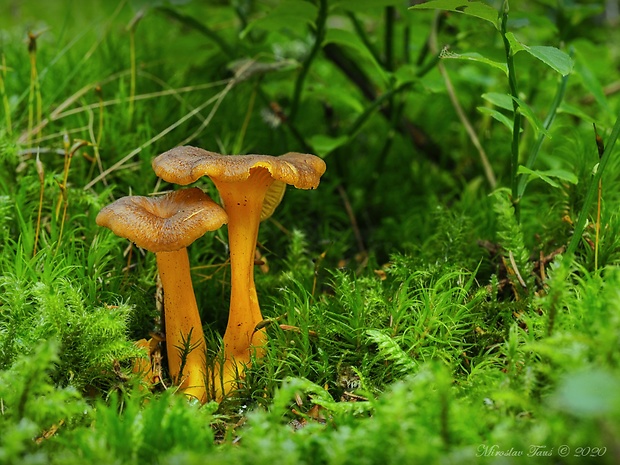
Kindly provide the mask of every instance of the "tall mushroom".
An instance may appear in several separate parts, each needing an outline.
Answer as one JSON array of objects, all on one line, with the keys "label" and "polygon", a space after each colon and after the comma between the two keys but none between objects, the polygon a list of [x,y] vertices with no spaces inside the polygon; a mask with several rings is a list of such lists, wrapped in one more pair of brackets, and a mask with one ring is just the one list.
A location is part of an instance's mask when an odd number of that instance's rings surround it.
[{"label": "tall mushroom", "polygon": [[172,192],[163,196],[152,198],[137,196],[122,197],[101,210],[96,219],[97,224],[111,229],[116,235],[129,239],[140,247],[155,253],[164,294],[164,318],[166,334],[166,346],[170,376],[180,383],[180,387],[186,395],[194,397],[202,402],[206,402],[205,371],[205,341],[191,279],[187,247],[208,231],[217,229],[228,221],[225,211],[197,187]]},{"label": "tall mushroom", "polygon": [[190,146],[173,148],[155,158],[152,165],[156,175],[168,182],[184,185],[190,184],[203,176],[209,176],[218,190],[229,218],[228,228],[231,268],[231,293],[229,318],[224,337],[224,365],[220,375],[221,383],[215,383],[216,397],[220,398],[232,391],[236,377],[250,361],[252,350],[256,350],[258,356],[262,353],[261,348],[266,342],[265,330],[256,330],[257,324],[263,320],[255,287],[253,265],[260,221],[270,216],[279,203],[287,184],[303,189],[313,189],[317,187],[326,168],[324,161],[313,155],[297,153],[289,153],[280,156],[258,155],[223,155]]}]

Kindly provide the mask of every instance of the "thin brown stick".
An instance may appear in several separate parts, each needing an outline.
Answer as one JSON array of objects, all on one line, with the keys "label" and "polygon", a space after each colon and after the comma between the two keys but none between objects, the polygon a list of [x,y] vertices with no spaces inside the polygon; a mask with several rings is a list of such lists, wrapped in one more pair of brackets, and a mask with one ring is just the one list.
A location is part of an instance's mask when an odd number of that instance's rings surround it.
[{"label": "thin brown stick", "polygon": [[185,145],[199,135],[210,122],[218,109],[220,104],[231,89],[238,81],[236,77],[228,80],[228,84],[223,90],[199,106],[194,109],[150,139],[142,144],[84,186],[84,190],[89,189],[104,178],[109,174],[119,169],[145,148],[149,146],[169,133],[177,127],[201,111],[213,102],[214,105],[209,114],[196,131],[176,145]]},{"label": "thin brown stick", "polygon": [[[603,88],[604,95],[608,97],[617,93],[620,92],[620,81],[616,81],[609,84]],[[594,103],[596,99],[593,94],[588,94],[581,99],[581,104],[588,105]]]},{"label": "thin brown stick", "polygon": [[[444,80],[446,87],[447,93],[461,123],[465,128],[472,143],[477,150],[479,155],[484,172],[491,189],[496,189],[497,181],[486,153],[473,127],[463,109],[456,94],[454,87],[447,71],[443,63],[439,60],[437,66]],[[439,15],[436,15],[434,20],[429,42],[432,52],[436,54],[438,52],[437,37],[437,27]]]},{"label": "thin brown stick", "polygon": [[215,101],[221,98],[222,91],[217,95],[207,101],[178,120],[150,139],[139,146],[109,168],[101,173],[96,177],[84,186],[84,191],[89,189],[104,178],[109,174],[119,169],[145,148],[163,137],[206,107]]},{"label": "thin brown stick", "polygon": [[525,289],[527,289],[527,285],[520,274],[520,273],[518,268],[512,251],[509,251],[509,259],[514,272],[521,286]]},{"label": "thin brown stick", "polygon": [[347,193],[343,186],[340,183],[337,187],[338,192],[342,199],[347,215],[349,218],[359,251],[366,255],[366,250],[362,236],[352,207],[351,206]]},{"label": "thin brown stick", "polygon": [[64,101],[53,111],[51,113],[49,117],[44,119],[36,126],[26,131],[20,135],[18,142],[24,143],[30,139],[33,135],[38,133],[51,122],[57,120],[64,110],[72,105],[87,93],[93,90],[96,86],[105,84],[125,75],[129,73],[129,70],[125,70],[111,75],[98,83],[92,83],[85,86],[73,94]]},{"label": "thin brown stick", "polygon": [[[134,95],[134,101],[136,101],[157,98],[164,96],[172,95],[173,96],[178,94],[207,89],[227,84],[231,80],[227,79],[193,86],[187,86],[176,89],[170,89],[142,94]],[[97,102],[61,112],[61,113],[56,112],[52,114],[52,121],[54,121],[68,116],[81,113],[92,109],[125,103],[127,98],[118,98],[101,102]],[[146,73],[139,73],[137,74],[150,76]],[[94,86],[91,88],[95,88],[98,86]]]}]

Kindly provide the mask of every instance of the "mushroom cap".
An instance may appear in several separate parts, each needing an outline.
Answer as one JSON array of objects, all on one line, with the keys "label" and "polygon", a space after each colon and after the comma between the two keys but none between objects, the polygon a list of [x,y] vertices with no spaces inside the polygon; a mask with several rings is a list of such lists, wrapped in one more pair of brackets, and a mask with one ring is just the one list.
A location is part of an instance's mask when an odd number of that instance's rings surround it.
[{"label": "mushroom cap", "polygon": [[174,191],[158,197],[128,196],[120,198],[100,211],[96,219],[97,225],[109,228],[117,235],[130,240],[140,247],[153,252],[173,252],[188,246],[208,231],[217,229],[229,221],[226,212],[198,187]]},{"label": "mushroom cap", "polygon": [[251,168],[266,168],[274,179],[301,189],[313,189],[317,187],[326,168],[325,162],[320,158],[314,155],[291,152],[279,156],[261,155],[224,155],[190,146],[180,146],[163,153],[153,160],[152,166],[157,176],[168,182],[184,185],[192,183],[205,175],[211,178],[227,182],[234,182],[243,181],[249,178]]}]

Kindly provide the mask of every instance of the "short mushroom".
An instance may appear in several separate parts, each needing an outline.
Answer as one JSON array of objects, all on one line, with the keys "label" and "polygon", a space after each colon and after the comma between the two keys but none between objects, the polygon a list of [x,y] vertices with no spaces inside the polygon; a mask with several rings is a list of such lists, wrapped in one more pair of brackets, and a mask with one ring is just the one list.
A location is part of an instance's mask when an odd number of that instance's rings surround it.
[{"label": "short mushroom", "polygon": [[227,327],[223,338],[224,346],[224,366],[220,375],[221,383],[215,385],[216,397],[220,399],[232,390],[237,376],[250,362],[252,350],[256,350],[257,355],[262,355],[261,347],[267,342],[264,330],[256,330],[257,325],[263,320],[255,287],[253,265],[260,221],[270,216],[279,203],[287,183],[302,189],[313,189],[317,187],[326,168],[324,161],[313,155],[297,153],[289,153],[280,156],[258,155],[223,155],[190,146],[173,148],[155,158],[152,165],[157,176],[168,182],[184,185],[191,184],[203,176],[209,176],[218,190],[229,218],[228,227],[231,267],[231,288],[230,309]]},{"label": "short mushroom", "polygon": [[[138,358],[135,362],[132,371],[136,374],[140,375],[143,383],[150,387],[154,384],[159,376],[153,365],[155,353],[158,352],[158,346],[162,339],[155,337],[148,338],[148,340],[144,338],[134,342],[134,345],[145,352],[146,357]],[[141,383],[140,388],[142,389],[143,385]]]},{"label": "short mushroom", "polygon": [[172,192],[162,196],[152,198],[137,196],[122,197],[101,210],[96,219],[98,225],[109,228],[117,235],[128,239],[140,247],[155,253],[164,294],[164,316],[166,335],[166,347],[170,374],[186,395],[194,397],[202,402],[206,402],[205,373],[205,340],[191,280],[187,247],[208,231],[217,229],[227,222],[227,216],[224,210],[199,188],[192,188]]}]

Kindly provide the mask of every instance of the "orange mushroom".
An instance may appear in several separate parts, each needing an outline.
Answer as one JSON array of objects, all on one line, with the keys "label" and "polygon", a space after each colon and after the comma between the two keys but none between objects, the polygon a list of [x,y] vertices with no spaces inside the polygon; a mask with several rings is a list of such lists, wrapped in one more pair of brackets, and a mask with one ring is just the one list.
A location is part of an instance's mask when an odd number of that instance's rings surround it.
[{"label": "orange mushroom", "polygon": [[[159,377],[159,374],[154,366],[154,361],[155,355],[158,351],[158,345],[163,339],[156,337],[152,337],[147,340],[144,338],[134,342],[134,345],[145,352],[146,357],[137,359],[134,364],[132,371],[141,376],[142,382],[149,386],[156,384]],[[143,388],[142,384],[139,388]]]},{"label": "orange mushroom", "polygon": [[205,355],[206,345],[192,284],[187,247],[208,231],[217,229],[228,221],[225,211],[198,188],[175,191],[159,197],[151,198],[136,196],[123,197],[102,209],[96,219],[97,224],[111,229],[116,235],[129,239],[140,247],[155,253],[164,294],[164,317],[166,336],[166,347],[170,374],[186,395],[194,397],[202,402],[206,402],[205,371]]},{"label": "orange mushroom", "polygon": [[218,190],[229,218],[228,228],[231,268],[231,293],[229,319],[223,339],[224,345],[224,363],[219,376],[221,383],[215,385],[216,398],[220,399],[233,389],[237,376],[250,362],[253,349],[259,357],[264,353],[261,347],[267,342],[264,329],[256,330],[257,325],[263,320],[255,287],[253,264],[260,221],[269,217],[280,202],[287,184],[303,189],[313,189],[317,187],[326,168],[324,161],[313,155],[297,153],[289,153],[280,156],[256,155],[223,155],[188,146],[175,148],[160,155],[153,160],[152,166],[157,176],[168,182],[186,185],[194,182],[202,176],[209,176]]}]

